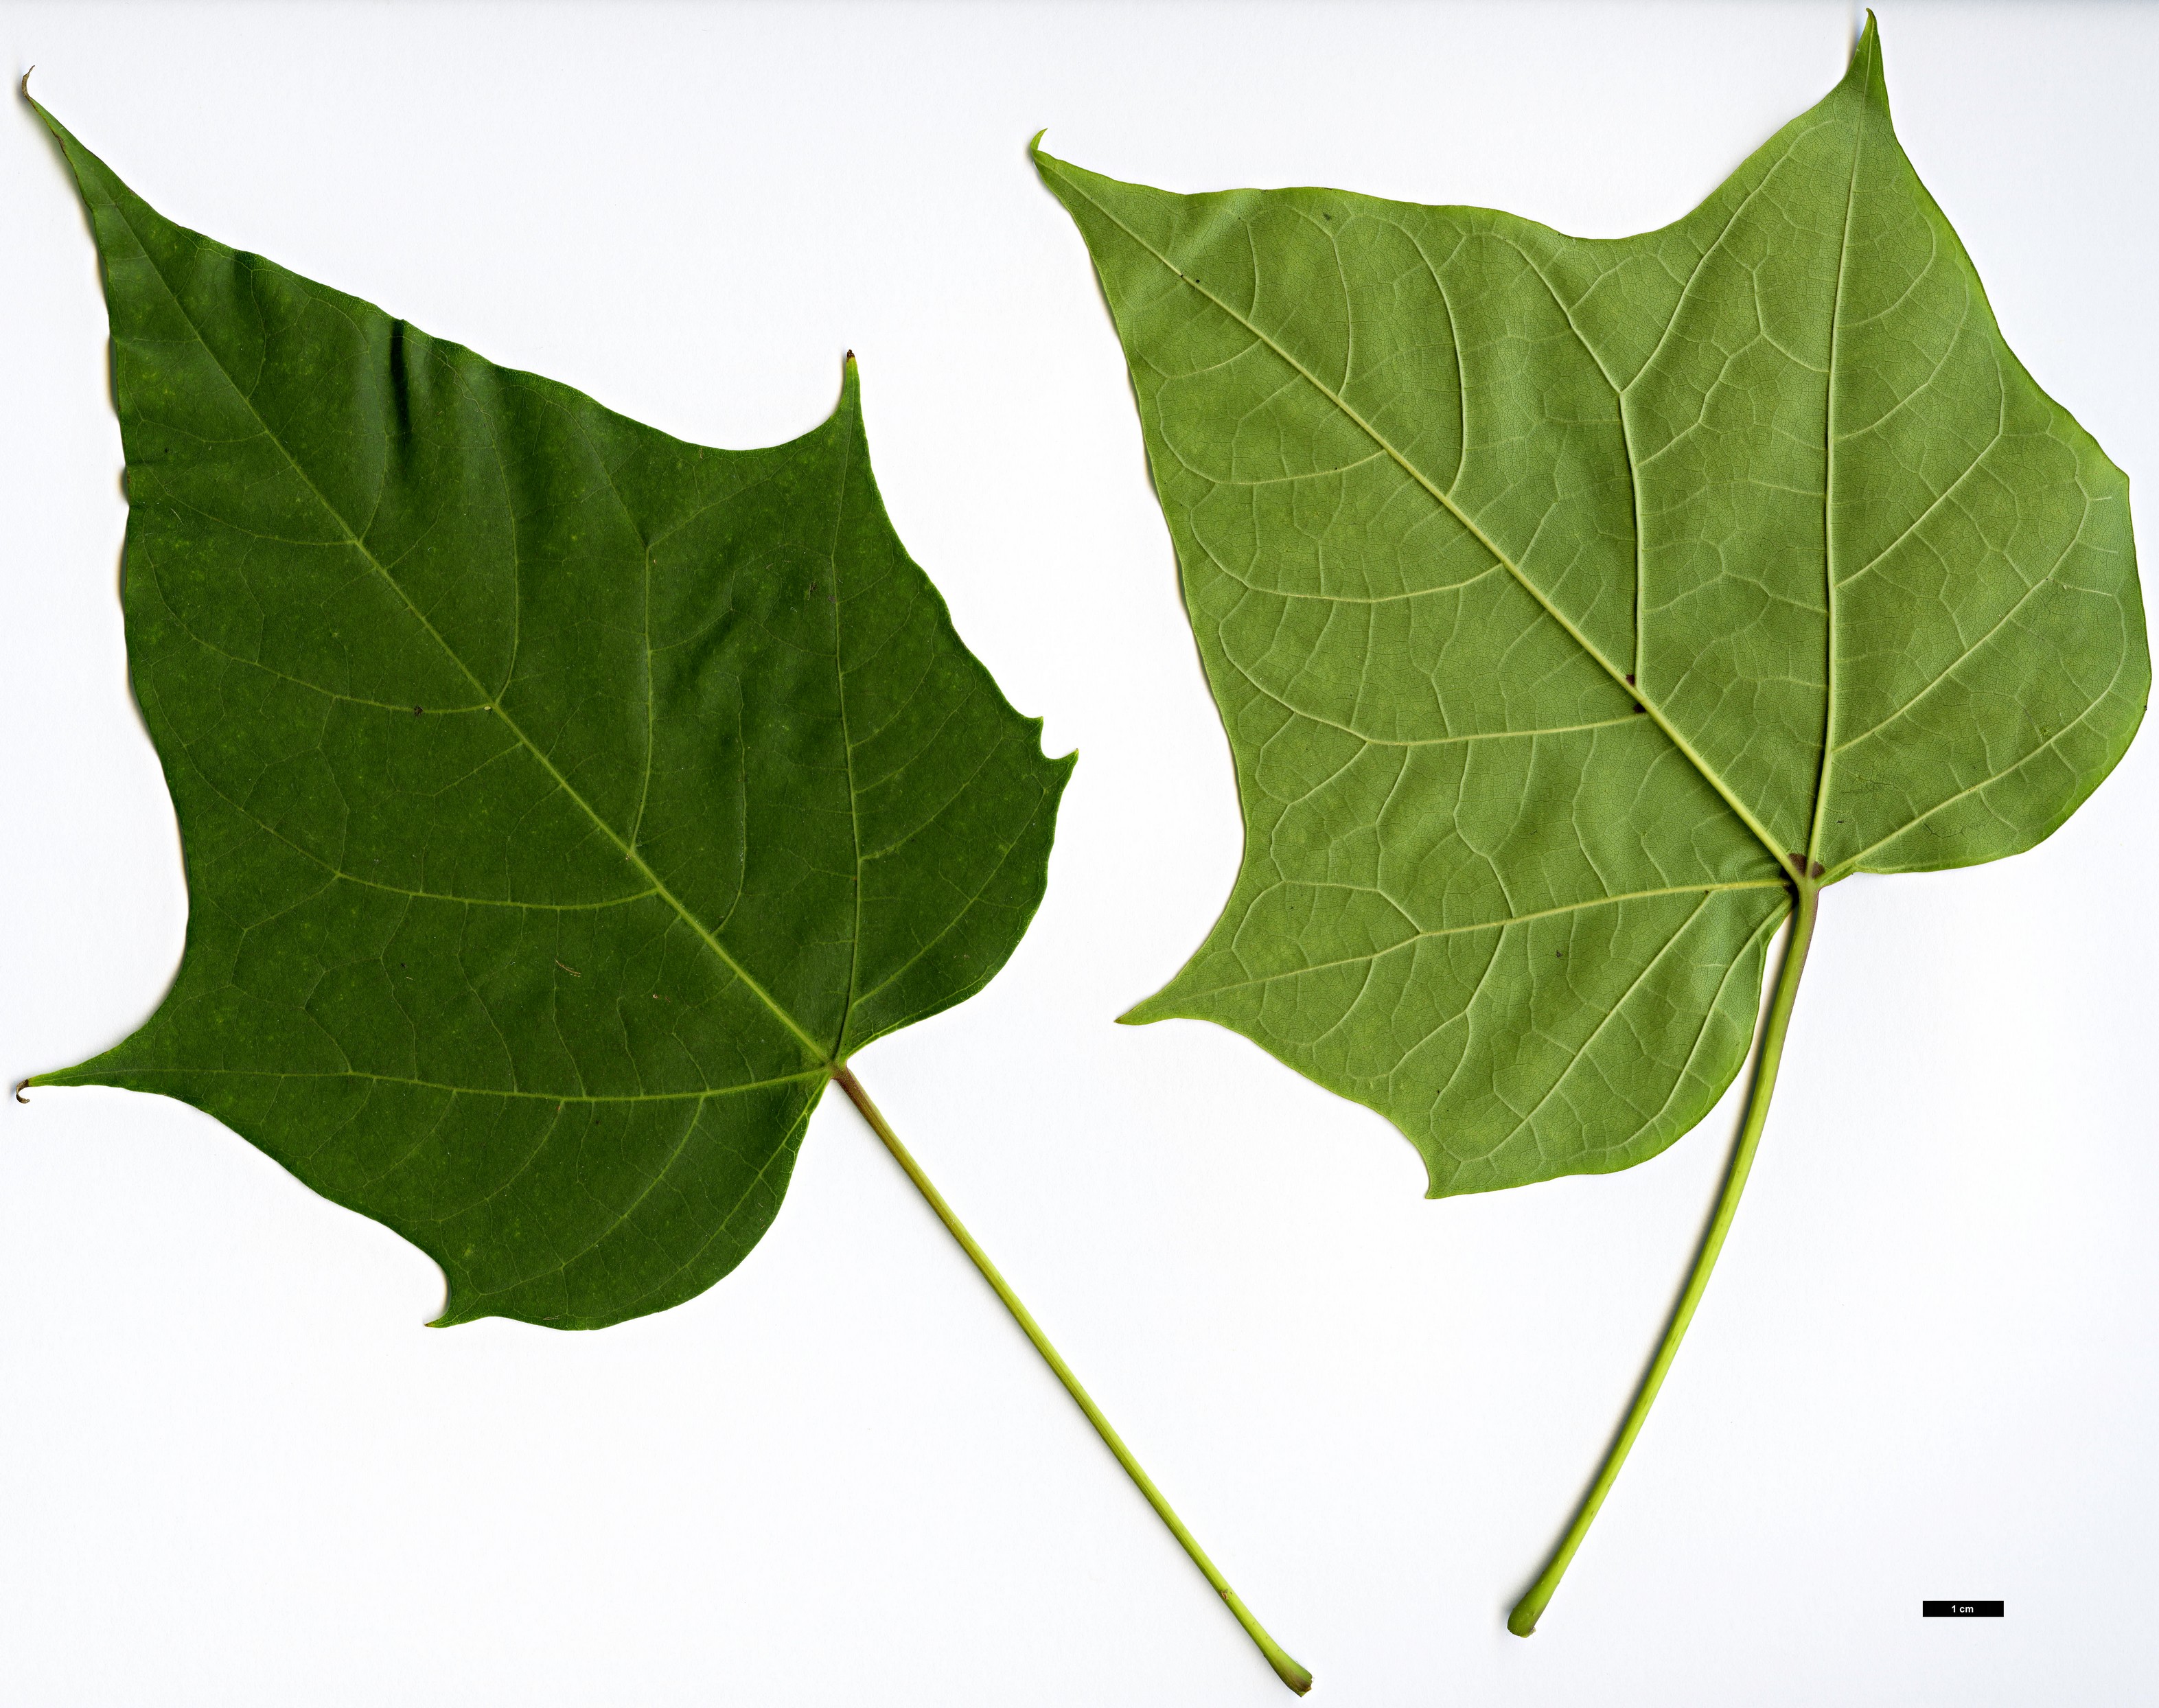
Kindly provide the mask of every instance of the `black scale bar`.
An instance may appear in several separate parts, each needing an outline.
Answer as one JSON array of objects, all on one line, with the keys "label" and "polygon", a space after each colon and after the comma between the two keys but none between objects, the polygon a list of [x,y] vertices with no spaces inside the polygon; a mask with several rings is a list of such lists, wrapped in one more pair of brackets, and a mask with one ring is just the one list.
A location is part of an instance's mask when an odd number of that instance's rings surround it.
[{"label": "black scale bar", "polygon": [[1923,1616],[1929,1617],[2004,1617],[2004,1602],[1998,1600],[1924,1600],[1923,1603]]}]

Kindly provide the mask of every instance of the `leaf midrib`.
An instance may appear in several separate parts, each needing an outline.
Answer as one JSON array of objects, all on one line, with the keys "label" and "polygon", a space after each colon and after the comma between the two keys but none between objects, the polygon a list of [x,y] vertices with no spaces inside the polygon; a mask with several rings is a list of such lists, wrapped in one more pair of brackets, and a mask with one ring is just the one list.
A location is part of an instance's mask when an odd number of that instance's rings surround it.
[{"label": "leaf midrib", "polygon": [[106,204],[121,219],[179,315],[262,432],[349,544],[390,587],[416,620],[480,695],[486,706],[589,819],[695,933],[717,958],[808,1050],[816,1069],[836,1066],[836,1055],[826,1050],[732,954],[675,893],[658,874],[573,786],[549,756],[530,738],[396,580],[323,491],[264,417],[197,323],[119,199],[108,197]]},{"label": "leaf midrib", "polygon": [[[860,794],[856,782],[855,746],[847,712],[841,603],[838,567],[839,543],[846,521],[845,505],[854,451],[853,435],[845,436],[835,494],[832,538],[827,556],[833,622],[834,675],[850,805],[850,828],[853,852],[853,930],[851,937],[847,987],[836,1033],[837,1043],[843,1046],[858,999],[862,921],[863,862]],[[853,359],[851,350],[847,360],[851,370]]]},{"label": "leaf midrib", "polygon": [[[1659,729],[1753,834],[1780,871],[1790,871],[1792,862],[1753,812],[1674,725],[1652,696],[1627,678],[1453,499],[1344,398],[1256,324],[1174,262],[1074,179],[1060,171],[1063,180],[1179,281],[1199,294],[1274,354],[1349,419],[1466,530],[1633,702],[1639,705]],[[1055,168],[1064,163],[1046,154],[1039,158]]]},{"label": "leaf midrib", "polygon": [[1834,494],[1837,464],[1837,373],[1846,270],[1851,253],[1851,225],[1864,132],[1855,135],[1844,220],[1839,244],[1837,274],[1831,303],[1829,349],[1825,371],[1824,454],[1822,517],[1825,598],[1825,682],[1821,756],[1806,844],[1803,876],[1819,864],[1820,846],[1836,748],[1834,739],[1837,728],[1838,612]]}]

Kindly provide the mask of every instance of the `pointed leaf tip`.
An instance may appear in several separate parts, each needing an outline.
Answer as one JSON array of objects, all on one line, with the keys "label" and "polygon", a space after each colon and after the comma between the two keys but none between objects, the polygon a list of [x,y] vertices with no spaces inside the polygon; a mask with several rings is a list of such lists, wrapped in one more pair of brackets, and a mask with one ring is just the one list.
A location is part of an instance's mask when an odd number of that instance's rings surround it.
[{"label": "pointed leaf tip", "polygon": [[1878,23],[1871,8],[1866,14],[1866,22],[1852,48],[1844,81],[1861,83],[1869,96],[1887,105]]},{"label": "pointed leaf tip", "polygon": [[67,134],[51,114],[28,90],[29,80],[36,68],[34,64],[26,70],[18,81],[18,89],[22,97],[40,117],[50,130],[65,138]]}]

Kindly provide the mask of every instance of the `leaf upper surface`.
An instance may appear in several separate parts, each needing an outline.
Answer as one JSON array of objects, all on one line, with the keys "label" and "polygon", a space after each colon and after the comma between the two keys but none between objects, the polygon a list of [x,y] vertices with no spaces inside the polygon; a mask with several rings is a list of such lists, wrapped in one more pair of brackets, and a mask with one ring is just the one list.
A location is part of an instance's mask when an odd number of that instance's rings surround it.
[{"label": "leaf upper surface", "polygon": [[1435,1195],[1626,1167],[1661,1150],[1705,1115],[1737,1071],[1751,1039],[1766,948],[1799,876],[1933,870],[2012,855],[2056,829],[2119,759],[2143,713],[2150,671],[2124,477],[2007,349],[1969,259],[1894,137],[1872,23],[1842,82],[1673,226],[1623,241],[1581,240],[1489,210],[1410,205],[1322,189],[1175,195],[1035,158],[1087,242],[1124,346],[1201,656],[1230,738],[1246,829],[1243,866],[1219,922],[1183,970],[1126,1018],[1213,1018],[1395,1122],[1425,1157]]},{"label": "leaf upper surface", "polygon": [[1054,762],[953,630],[943,600],[894,536],[871,475],[852,359],[831,420],[790,444],[739,453],[684,444],[547,380],[500,368],[360,302],[165,220],[55,124],[90,213],[104,268],[130,501],[124,596],[132,684],[173,793],[190,884],[187,945],[175,985],[149,1022],[111,1052],[35,1083],[113,1084],[178,1096],[216,1115],[324,1194],[391,1226],[438,1260],[450,1283],[444,1322],[500,1314],[563,1327],[599,1327],[691,1297],[738,1264],[776,1214],[807,1121],[834,1067],[872,1039],[965,1000],[1007,960],[1038,905],[1069,758]]}]

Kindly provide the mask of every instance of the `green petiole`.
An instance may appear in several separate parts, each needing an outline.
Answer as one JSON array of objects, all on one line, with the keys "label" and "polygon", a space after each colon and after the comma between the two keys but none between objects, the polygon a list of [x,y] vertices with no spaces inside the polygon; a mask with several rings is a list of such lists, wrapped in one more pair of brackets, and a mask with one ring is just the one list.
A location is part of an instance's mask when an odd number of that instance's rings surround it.
[{"label": "green petiole", "polygon": [[835,1079],[976,1267],[1151,1506],[1226,1605],[1282,1682],[1300,1696],[1311,1690],[1312,1674],[1283,1649],[1250,1612],[1142,1467],[1013,1291],[909,1152],[852,1071],[843,1065],[833,1068]]},{"label": "green petiole", "polygon": [[1797,903],[1771,1001],[1767,1026],[1758,1050],[1750,1096],[1724,1185],[1690,1276],[1632,1405],[1600,1471],[1542,1572],[1513,1609],[1507,1622],[1509,1631],[1524,1638],[1532,1634],[1613,1484],[1653,1405],[1704,1292],[1731,1227],[1767,1120],[1785,1038],[1815,924],[1820,886],[1810,877],[1794,879]]}]

